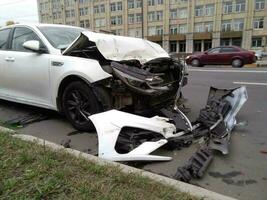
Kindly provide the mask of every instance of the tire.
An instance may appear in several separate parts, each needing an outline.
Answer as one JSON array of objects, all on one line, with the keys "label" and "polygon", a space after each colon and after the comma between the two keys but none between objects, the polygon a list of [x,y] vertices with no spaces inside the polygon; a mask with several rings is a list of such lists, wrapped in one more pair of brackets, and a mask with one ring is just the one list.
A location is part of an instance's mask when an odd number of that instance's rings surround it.
[{"label": "tire", "polygon": [[243,61],[242,60],[237,58],[238,59],[234,59],[232,62],[232,67],[236,68],[240,68],[243,67]]},{"label": "tire", "polygon": [[200,61],[197,59],[193,59],[191,62],[192,66],[195,67],[200,67]]},{"label": "tire", "polygon": [[61,99],[63,111],[66,117],[70,122],[73,126],[75,128],[80,131],[90,131],[94,130],[94,126],[93,124],[88,118],[90,115],[101,112],[103,110],[95,95],[92,90],[86,83],[80,81],[76,81],[71,83],[66,87],[64,91]]}]

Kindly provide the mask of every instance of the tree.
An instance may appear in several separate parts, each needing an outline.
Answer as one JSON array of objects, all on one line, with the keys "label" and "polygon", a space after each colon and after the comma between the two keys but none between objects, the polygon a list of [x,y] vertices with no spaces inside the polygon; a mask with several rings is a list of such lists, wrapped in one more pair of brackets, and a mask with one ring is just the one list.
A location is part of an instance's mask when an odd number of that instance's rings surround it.
[{"label": "tree", "polygon": [[15,24],[15,22],[10,20],[11,21],[7,21],[6,23],[6,27],[7,26]]}]

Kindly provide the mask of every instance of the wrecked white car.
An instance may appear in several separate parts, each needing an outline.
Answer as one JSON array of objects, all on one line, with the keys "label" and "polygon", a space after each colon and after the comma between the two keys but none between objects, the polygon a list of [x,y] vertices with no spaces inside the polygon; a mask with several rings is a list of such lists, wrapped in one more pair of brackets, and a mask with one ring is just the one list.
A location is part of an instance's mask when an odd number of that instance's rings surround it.
[{"label": "wrecked white car", "polygon": [[92,32],[79,28],[67,26],[38,24],[37,25],[19,24],[0,29],[0,98],[3,99],[37,106],[59,111],[65,115],[76,129],[86,131],[93,127],[88,117],[93,114],[112,109],[126,110],[135,113],[143,113],[162,108],[173,103],[179,96],[178,92],[180,87],[186,83],[186,79],[183,75],[183,65],[171,59],[167,53],[157,44],[141,39],[110,35]]}]

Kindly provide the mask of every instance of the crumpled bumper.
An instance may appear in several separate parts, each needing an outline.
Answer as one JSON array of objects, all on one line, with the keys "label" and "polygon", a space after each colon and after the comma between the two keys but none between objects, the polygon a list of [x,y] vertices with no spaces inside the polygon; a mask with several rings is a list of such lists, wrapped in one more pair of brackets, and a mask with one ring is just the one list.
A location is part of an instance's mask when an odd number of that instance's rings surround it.
[{"label": "crumpled bumper", "polygon": [[245,87],[235,88],[231,90],[211,88],[206,107],[201,110],[198,118],[195,122],[191,123],[187,117],[178,109],[170,112],[164,111],[163,113],[167,118],[157,116],[150,118],[143,117],[115,110],[105,112],[93,115],[89,117],[93,123],[97,131],[99,143],[99,157],[115,161],[167,161],[172,159],[171,157],[159,156],[149,154],[164,145],[179,145],[180,142],[191,142],[204,136],[208,148],[218,150],[224,154],[228,154],[228,144],[231,136],[231,132],[236,124],[236,115],[247,100],[248,99],[247,92]]}]

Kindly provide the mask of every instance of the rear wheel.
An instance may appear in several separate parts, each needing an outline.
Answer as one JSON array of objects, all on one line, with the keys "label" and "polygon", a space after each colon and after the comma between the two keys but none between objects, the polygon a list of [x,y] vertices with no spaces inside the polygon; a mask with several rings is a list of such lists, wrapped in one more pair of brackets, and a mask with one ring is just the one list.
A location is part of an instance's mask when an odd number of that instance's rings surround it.
[{"label": "rear wheel", "polygon": [[193,59],[191,62],[192,66],[195,67],[200,67],[200,61],[197,59]]},{"label": "rear wheel", "polygon": [[234,59],[232,62],[232,67],[237,68],[239,68],[243,66],[243,63],[241,59]]},{"label": "rear wheel", "polygon": [[82,131],[89,131],[94,129],[93,123],[89,120],[88,116],[102,111],[102,108],[91,88],[85,83],[80,81],[77,81],[70,83],[65,89],[63,93],[62,100],[62,102],[63,110],[67,118],[76,129]]}]

